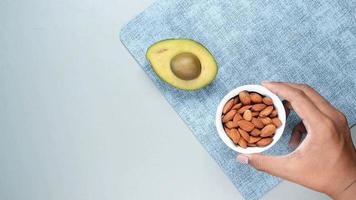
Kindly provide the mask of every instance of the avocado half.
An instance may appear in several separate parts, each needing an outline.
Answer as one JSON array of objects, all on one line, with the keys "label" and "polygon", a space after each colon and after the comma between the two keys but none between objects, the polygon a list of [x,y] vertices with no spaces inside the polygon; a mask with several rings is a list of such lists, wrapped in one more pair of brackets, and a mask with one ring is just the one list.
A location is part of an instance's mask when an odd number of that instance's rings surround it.
[{"label": "avocado half", "polygon": [[202,44],[190,39],[185,39],[170,39],[159,41],[148,48],[146,56],[152,67],[158,76],[167,83],[177,88],[185,90],[196,90],[204,87],[211,83],[215,79],[218,69],[217,64],[212,54]]}]

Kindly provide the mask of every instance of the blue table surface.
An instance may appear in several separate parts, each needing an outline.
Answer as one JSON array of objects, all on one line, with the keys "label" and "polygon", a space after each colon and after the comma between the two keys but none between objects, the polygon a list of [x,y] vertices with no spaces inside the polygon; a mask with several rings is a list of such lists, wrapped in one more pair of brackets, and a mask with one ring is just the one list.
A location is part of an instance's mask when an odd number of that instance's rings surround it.
[{"label": "blue table surface", "polygon": [[[117,34],[122,26],[152,3],[152,0],[108,1],[77,0],[49,1],[35,0],[31,1],[3,0],[0,4],[0,111],[0,200],[51,200],[74,199],[80,200],[139,199],[204,199],[208,200],[219,199],[234,200],[241,199],[240,195],[214,162],[195,139],[184,123],[179,118],[131,56],[118,40]],[[310,199],[317,200],[328,199],[323,195],[288,182],[283,182],[264,197],[263,200],[292,199]],[[162,133],[167,128],[169,133]],[[352,133],[356,136],[356,128]]]}]

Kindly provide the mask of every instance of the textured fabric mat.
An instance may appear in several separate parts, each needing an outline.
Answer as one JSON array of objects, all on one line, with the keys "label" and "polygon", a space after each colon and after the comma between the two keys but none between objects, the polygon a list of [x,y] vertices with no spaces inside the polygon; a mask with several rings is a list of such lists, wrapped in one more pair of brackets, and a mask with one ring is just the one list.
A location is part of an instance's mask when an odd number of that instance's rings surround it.
[{"label": "textured fabric mat", "polygon": [[[280,182],[279,178],[257,171],[247,166],[239,164],[235,161],[236,153],[226,147],[217,135],[214,123],[214,119],[217,106],[222,97],[236,87],[247,84],[257,84],[264,80],[273,80],[308,83],[315,88],[348,116],[350,126],[356,122],[356,13],[356,2],[347,0],[330,1],[300,0],[277,0],[273,1],[233,0],[159,0],[127,24],[121,31],[121,39],[123,43],[164,96],[170,104],[190,128],[196,137],[225,173],[240,192],[245,199],[254,200],[260,198]],[[178,90],[166,84],[157,77],[145,57],[146,50],[152,44],[163,39],[180,37],[193,39],[205,45],[215,57],[219,66],[219,71],[215,81],[206,88],[193,92]],[[266,153],[273,154],[285,154],[289,152],[287,145],[291,130],[298,120],[294,113],[289,119],[284,135],[278,143]]]}]

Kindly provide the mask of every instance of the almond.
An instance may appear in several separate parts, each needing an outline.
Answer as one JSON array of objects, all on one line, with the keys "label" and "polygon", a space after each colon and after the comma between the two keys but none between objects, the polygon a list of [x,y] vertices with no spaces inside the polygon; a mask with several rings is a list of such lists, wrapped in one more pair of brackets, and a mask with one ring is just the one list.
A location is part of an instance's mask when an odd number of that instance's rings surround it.
[{"label": "almond", "polygon": [[242,103],[238,103],[234,105],[231,109],[239,110],[242,106]]},{"label": "almond", "polygon": [[239,102],[239,97],[237,96],[233,99],[235,99],[235,104],[239,103],[240,101]]},{"label": "almond", "polygon": [[282,124],[281,120],[278,118],[274,118],[273,117],[272,122],[276,127],[280,127]]},{"label": "almond", "polygon": [[256,143],[258,145],[256,146],[262,147],[266,146],[272,143],[273,142],[273,138],[264,138],[260,140]]},{"label": "almond", "polygon": [[262,117],[266,117],[271,114],[271,113],[273,110],[273,106],[268,106],[265,108],[261,111],[260,110],[259,116]]},{"label": "almond", "polygon": [[264,96],[255,92],[241,91],[238,95],[228,100],[223,108],[221,118],[225,132],[232,142],[242,148],[253,147],[263,147],[273,143],[273,137],[278,127],[283,125],[281,121],[278,117],[278,113],[276,109],[274,109],[272,98]]},{"label": "almond", "polygon": [[278,116],[278,114],[277,110],[274,109],[269,116],[269,117],[273,118]]},{"label": "almond", "polygon": [[246,110],[243,115],[243,119],[245,119],[247,121],[251,121],[252,119],[252,112],[250,110]]},{"label": "almond", "polygon": [[238,144],[239,138],[240,140],[240,135],[238,131],[235,129],[230,129],[232,130],[225,131],[228,136],[233,142],[233,143]]},{"label": "almond", "polygon": [[222,120],[224,123],[229,121],[233,119],[234,115],[238,112],[235,110],[231,110],[227,113],[226,114],[223,118]]},{"label": "almond", "polygon": [[246,140],[242,137],[241,136],[238,142],[238,145],[243,148],[245,148],[243,149],[247,148],[247,144]]},{"label": "almond", "polygon": [[234,128],[238,127],[238,122],[230,121],[229,121],[226,123],[225,124],[226,127],[232,129],[230,128]]},{"label": "almond", "polygon": [[260,118],[252,118],[252,122],[255,126],[256,127],[260,129],[264,127],[264,125]]},{"label": "almond", "polygon": [[239,128],[238,131],[243,138],[247,141],[249,141],[250,136],[249,135],[247,132],[242,129]]},{"label": "almond", "polygon": [[262,103],[262,96],[256,93],[251,93],[250,96],[252,102],[255,103]]},{"label": "almond", "polygon": [[267,107],[267,105],[262,103],[258,104],[256,104],[252,106],[251,110],[254,111],[261,111]]},{"label": "almond", "polygon": [[253,129],[250,133],[251,136],[258,136],[262,133],[261,132],[260,130],[255,128],[256,129]]},{"label": "almond", "polygon": [[238,113],[237,112],[233,118],[233,122],[237,122],[243,119],[241,115]]},{"label": "almond", "polygon": [[244,106],[238,110],[238,113],[242,114],[247,110],[248,110],[253,106],[249,105],[245,105],[247,106]]},{"label": "almond", "polygon": [[252,112],[252,116],[255,117],[259,115],[259,112]]},{"label": "almond", "polygon": [[249,139],[249,141],[247,142],[251,143],[255,143],[262,139],[263,138],[259,137],[250,136]]},{"label": "almond", "polygon": [[255,127],[254,124],[248,121],[244,120],[241,120],[237,122],[239,127],[244,130],[248,132],[252,131],[254,128]]},{"label": "almond", "polygon": [[257,147],[257,144],[253,144],[249,143],[248,144],[247,143],[248,147]]},{"label": "almond", "polygon": [[231,134],[229,133],[230,131],[230,129],[224,126],[224,130],[227,135]]},{"label": "almond", "polygon": [[231,109],[234,105],[235,104],[235,100],[233,99],[231,99],[224,105],[223,110],[223,114],[224,114],[231,110]]},{"label": "almond", "polygon": [[264,97],[263,99],[263,103],[267,105],[273,105],[273,100],[269,97]]},{"label": "almond", "polygon": [[263,118],[259,118],[264,125],[272,124],[273,123],[271,119],[268,117],[261,117]]},{"label": "almond", "polygon": [[271,124],[267,125],[261,130],[261,132],[260,136],[263,137],[267,137],[271,136],[275,133],[276,129],[275,125]]},{"label": "almond", "polygon": [[247,91],[243,91],[239,93],[239,97],[240,101],[243,105],[247,105],[251,104],[251,101],[249,93]]}]

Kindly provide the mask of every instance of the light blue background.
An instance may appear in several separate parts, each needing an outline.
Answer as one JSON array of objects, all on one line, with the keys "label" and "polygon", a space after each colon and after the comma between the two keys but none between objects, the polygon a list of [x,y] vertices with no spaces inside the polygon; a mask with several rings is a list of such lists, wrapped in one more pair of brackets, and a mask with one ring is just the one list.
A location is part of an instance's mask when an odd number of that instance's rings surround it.
[{"label": "light blue background", "polygon": [[[214,162],[203,149],[188,129],[164,99],[159,92],[118,40],[117,34],[122,26],[152,2],[148,0],[114,1],[74,0],[53,1],[31,0],[0,0],[0,179],[0,200],[101,199],[235,199],[241,199],[240,195]],[[288,199],[325,199],[325,196],[293,184],[284,182],[268,194],[262,199],[284,199],[288,194]],[[168,138],[161,130],[170,130]]]}]

